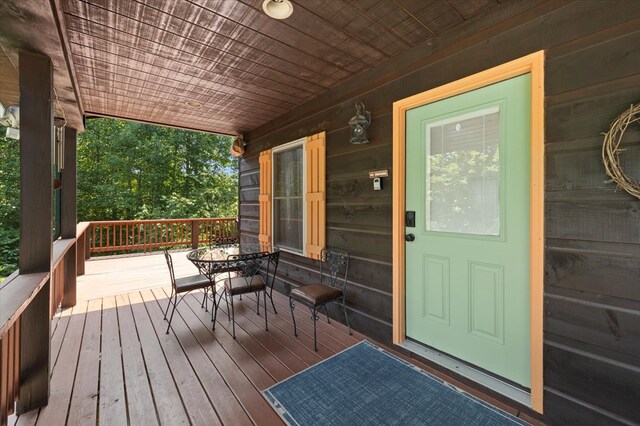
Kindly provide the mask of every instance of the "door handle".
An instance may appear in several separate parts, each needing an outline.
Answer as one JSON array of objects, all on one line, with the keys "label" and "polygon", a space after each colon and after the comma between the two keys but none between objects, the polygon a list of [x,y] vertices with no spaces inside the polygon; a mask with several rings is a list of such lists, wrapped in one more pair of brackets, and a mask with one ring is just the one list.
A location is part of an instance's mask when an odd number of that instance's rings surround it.
[{"label": "door handle", "polygon": [[410,233],[405,235],[405,240],[409,242],[411,242],[415,240],[415,235],[412,233]]}]

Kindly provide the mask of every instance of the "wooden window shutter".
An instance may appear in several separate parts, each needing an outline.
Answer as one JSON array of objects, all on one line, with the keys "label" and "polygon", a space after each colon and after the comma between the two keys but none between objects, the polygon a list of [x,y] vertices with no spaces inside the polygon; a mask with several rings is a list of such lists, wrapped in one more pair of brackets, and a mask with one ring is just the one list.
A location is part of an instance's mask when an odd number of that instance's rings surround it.
[{"label": "wooden window shutter", "polygon": [[325,247],[325,243],[326,235],[325,231],[326,189],[326,133],[322,132],[308,137],[305,144],[306,156],[306,219],[307,223],[306,242],[306,256],[314,259],[320,259],[321,250]]},{"label": "wooden window shutter", "polygon": [[259,242],[261,251],[271,251],[271,246],[272,236],[271,227],[272,221],[271,217],[272,213],[272,161],[271,150],[266,150],[261,152],[259,157],[260,175],[259,204],[260,223]]}]

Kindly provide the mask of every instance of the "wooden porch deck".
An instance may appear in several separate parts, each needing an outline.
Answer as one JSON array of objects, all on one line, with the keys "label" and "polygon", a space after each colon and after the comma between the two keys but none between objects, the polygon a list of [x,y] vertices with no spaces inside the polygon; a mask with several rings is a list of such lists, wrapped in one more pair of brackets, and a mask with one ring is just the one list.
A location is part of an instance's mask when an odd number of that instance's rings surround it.
[{"label": "wooden porch deck", "polygon": [[[255,314],[255,298],[248,297],[236,304],[237,340],[233,340],[225,306],[215,331],[211,330],[210,314],[200,307],[202,293],[188,295],[178,307],[172,323],[173,330],[167,335],[163,312],[170,288],[160,286],[169,283],[163,256],[146,256],[93,260],[87,263],[87,272],[79,284],[79,301],[74,308],[65,310],[54,318],[52,325],[52,375],[49,406],[9,419],[9,424],[21,425],[123,425],[184,424],[275,425],[284,424],[259,392],[365,338],[361,334],[348,335],[346,327],[336,322],[318,321],[318,353],[312,350],[312,323],[309,314],[300,308],[296,312],[299,338],[294,338],[286,296],[274,293],[278,316],[269,311],[269,332],[264,331],[263,319]],[[178,275],[194,272],[179,253],[174,256]],[[483,395],[485,400],[516,415],[518,411]],[[458,386],[471,390],[455,380],[446,379]],[[430,368],[411,360],[414,364],[433,372]],[[533,421],[523,414],[524,420]],[[140,280],[145,273],[148,279]]]}]

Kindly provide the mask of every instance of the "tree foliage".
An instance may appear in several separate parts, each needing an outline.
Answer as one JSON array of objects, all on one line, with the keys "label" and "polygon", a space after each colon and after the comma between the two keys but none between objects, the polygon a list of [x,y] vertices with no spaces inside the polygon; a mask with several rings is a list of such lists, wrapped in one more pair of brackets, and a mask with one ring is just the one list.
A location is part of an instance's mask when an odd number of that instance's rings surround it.
[{"label": "tree foliage", "polygon": [[[229,155],[230,137],[107,119],[92,119],[87,121],[86,131],[78,135],[77,146],[78,176],[78,221],[212,217],[232,217],[237,215],[238,175],[238,161]],[[17,267],[19,229],[19,141],[4,138],[5,128],[0,126],[0,269],[0,277],[8,275]]]},{"label": "tree foliage", "polygon": [[12,272],[17,268],[18,256],[19,232],[19,141],[11,139],[5,138],[6,127],[0,126],[0,240],[0,277],[6,276]]},{"label": "tree foliage", "polygon": [[78,137],[78,217],[80,221],[208,217],[225,217],[237,215],[237,161],[229,155],[229,137],[108,119],[88,120],[86,131]]}]

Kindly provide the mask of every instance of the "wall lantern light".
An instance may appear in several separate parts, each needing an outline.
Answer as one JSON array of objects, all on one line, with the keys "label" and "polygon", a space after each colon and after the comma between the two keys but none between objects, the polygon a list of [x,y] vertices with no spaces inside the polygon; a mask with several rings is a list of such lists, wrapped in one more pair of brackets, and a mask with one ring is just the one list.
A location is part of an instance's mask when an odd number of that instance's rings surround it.
[{"label": "wall lantern light", "polygon": [[230,153],[232,156],[237,158],[242,157],[245,151],[246,144],[243,139],[243,135],[241,133],[237,133],[236,137],[234,139],[230,148]]},{"label": "wall lantern light", "polygon": [[285,19],[292,15],[293,9],[293,3],[289,0],[265,0],[262,5],[264,12],[270,17],[276,19]]},{"label": "wall lantern light", "polygon": [[350,143],[355,144],[364,144],[369,143],[367,136],[367,130],[371,123],[371,113],[365,110],[365,105],[360,101],[355,104],[356,108],[356,115],[350,119],[348,123],[350,127],[351,133]]}]

